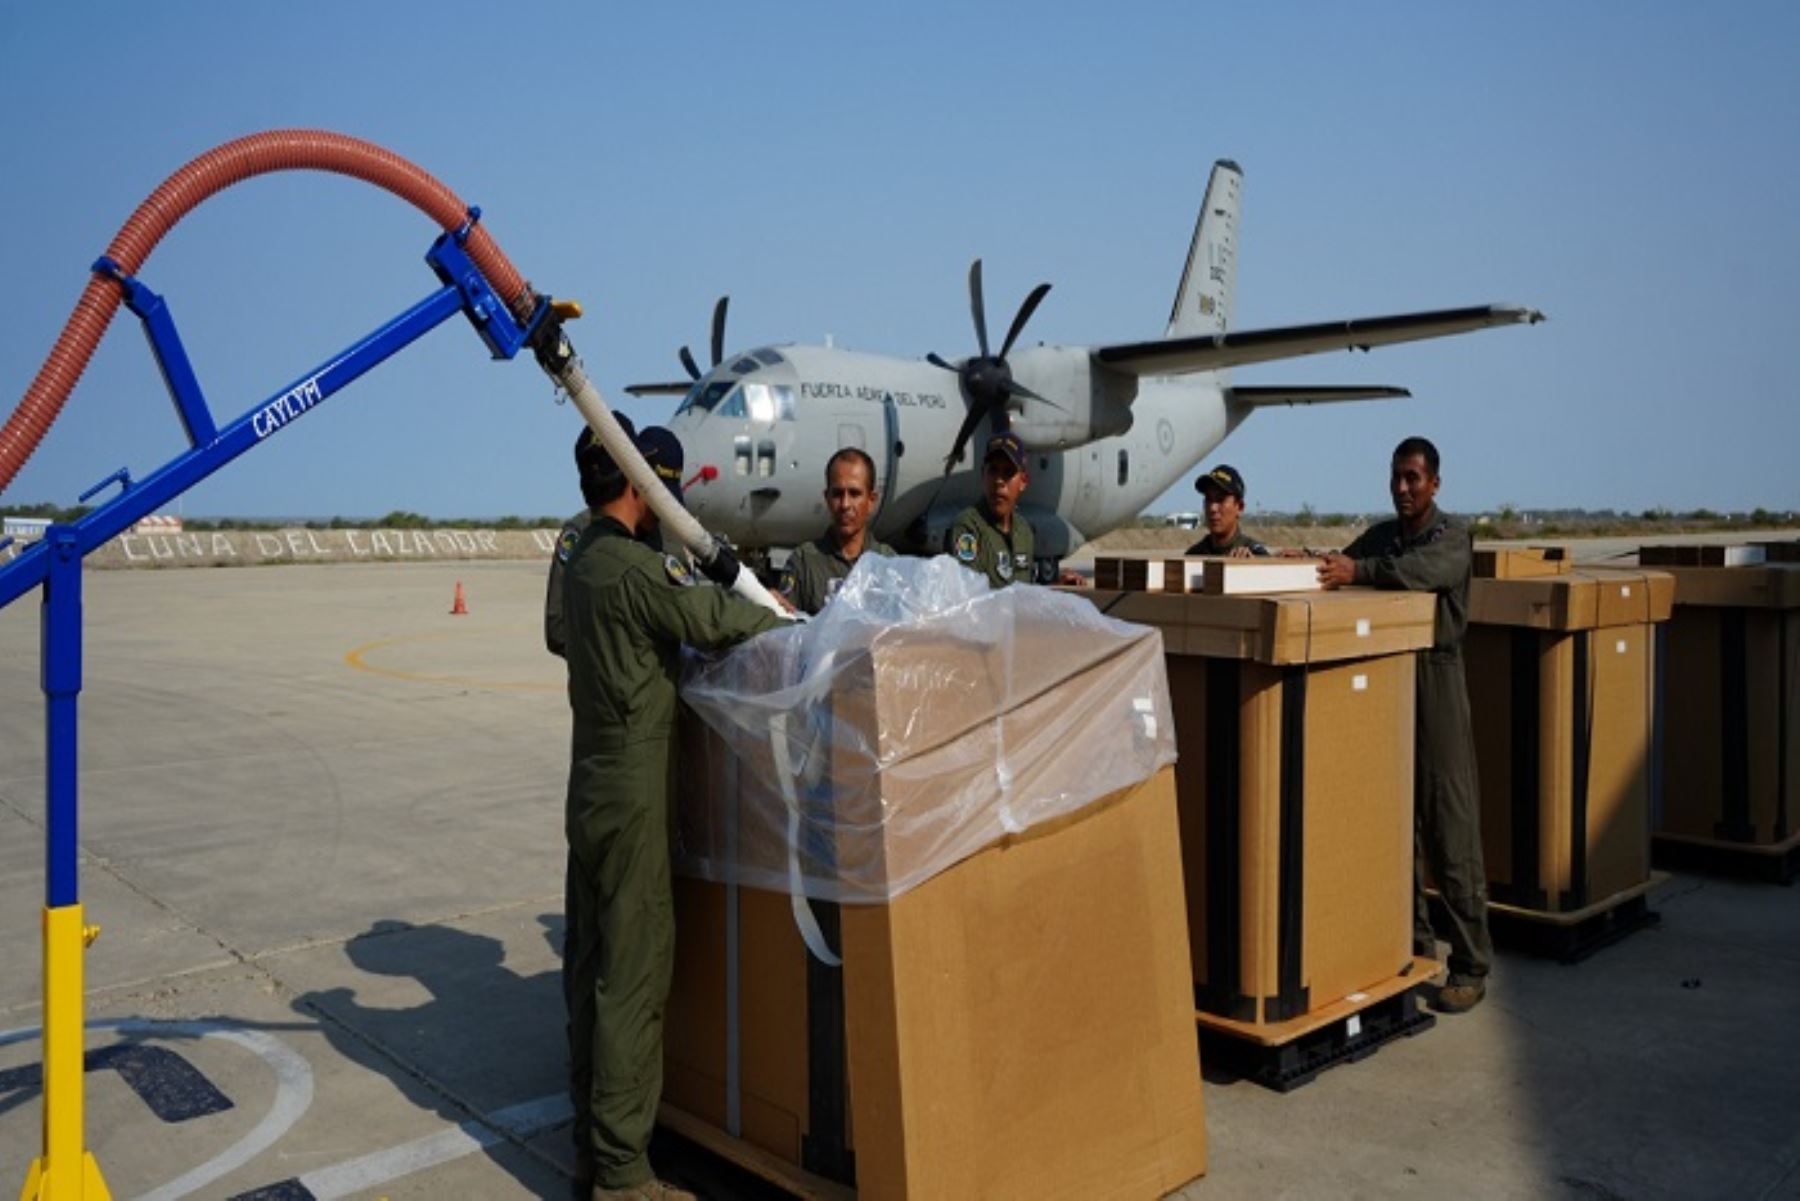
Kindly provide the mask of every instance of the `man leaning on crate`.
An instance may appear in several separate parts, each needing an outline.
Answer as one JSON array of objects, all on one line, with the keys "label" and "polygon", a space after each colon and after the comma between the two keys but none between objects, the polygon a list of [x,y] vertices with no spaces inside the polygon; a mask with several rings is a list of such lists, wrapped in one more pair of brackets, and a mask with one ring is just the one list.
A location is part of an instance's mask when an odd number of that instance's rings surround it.
[{"label": "man leaning on crate", "polygon": [[1415,759],[1415,954],[1428,954],[1436,950],[1424,890],[1427,865],[1449,912],[1449,975],[1436,1000],[1436,1009],[1453,1013],[1467,1011],[1482,1000],[1493,957],[1486,916],[1486,876],[1481,845],[1479,788],[1468,696],[1461,651],[1467,620],[1472,564],[1472,538],[1466,526],[1442,513],[1434,503],[1440,483],[1438,450],[1427,438],[1409,437],[1396,446],[1391,463],[1390,492],[1397,519],[1373,525],[1340,553],[1326,553],[1318,575],[1326,589],[1352,584],[1436,593],[1433,647],[1417,655]]}]

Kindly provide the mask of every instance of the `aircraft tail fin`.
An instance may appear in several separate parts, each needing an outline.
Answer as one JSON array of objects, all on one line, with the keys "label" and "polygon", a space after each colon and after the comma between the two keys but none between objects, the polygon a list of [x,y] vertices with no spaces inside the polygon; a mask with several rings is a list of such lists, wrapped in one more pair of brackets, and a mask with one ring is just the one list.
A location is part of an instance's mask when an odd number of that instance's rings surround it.
[{"label": "aircraft tail fin", "polygon": [[1235,256],[1242,173],[1236,162],[1221,159],[1214,164],[1191,243],[1189,254],[1172,308],[1165,338],[1224,333],[1228,329],[1235,290],[1236,261]]}]

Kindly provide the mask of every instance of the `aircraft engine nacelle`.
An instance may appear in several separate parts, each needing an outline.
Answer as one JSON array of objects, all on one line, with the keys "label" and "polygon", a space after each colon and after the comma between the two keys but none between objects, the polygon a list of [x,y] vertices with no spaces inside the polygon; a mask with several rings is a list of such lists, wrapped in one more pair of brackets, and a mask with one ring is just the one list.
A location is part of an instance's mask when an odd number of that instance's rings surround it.
[{"label": "aircraft engine nacelle", "polygon": [[1013,353],[1008,359],[1015,379],[1051,403],[1017,397],[1010,426],[1027,448],[1036,451],[1057,451],[1128,432],[1133,422],[1131,403],[1136,394],[1137,377],[1110,370],[1095,362],[1085,349],[1046,346]]}]

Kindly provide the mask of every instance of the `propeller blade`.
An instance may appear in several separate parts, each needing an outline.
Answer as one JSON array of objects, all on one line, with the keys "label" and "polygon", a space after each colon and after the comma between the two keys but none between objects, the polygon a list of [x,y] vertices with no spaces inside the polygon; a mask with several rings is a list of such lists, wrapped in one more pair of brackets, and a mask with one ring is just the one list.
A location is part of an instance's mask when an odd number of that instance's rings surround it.
[{"label": "propeller blade", "polygon": [[1010,328],[998,356],[1004,359],[1033,313],[1051,289],[1051,285],[1047,282],[1037,285],[1022,304]]},{"label": "propeller blade", "polygon": [[1063,406],[1038,393],[1015,380],[1009,386],[1010,393],[1040,402],[1060,412],[1066,412]]},{"label": "propeller blade", "polygon": [[711,338],[712,366],[717,367],[723,359],[724,349],[724,332],[729,296],[721,296],[715,306],[712,319]]},{"label": "propeller blade", "polygon": [[678,354],[681,362],[690,375],[691,379],[696,381],[700,379],[702,374],[688,347],[684,345],[679,350]]},{"label": "propeller blade", "polygon": [[950,473],[961,458],[966,445],[985,414],[984,409],[977,405],[971,405],[953,443],[952,449],[945,459],[945,476]]},{"label": "propeller blade", "polygon": [[933,352],[926,355],[926,360],[933,365],[948,371],[957,372],[957,368]]},{"label": "propeller blade", "polygon": [[985,358],[989,356],[989,347],[985,320],[982,278],[982,261],[978,258],[972,262],[969,277],[972,313],[981,356]]}]

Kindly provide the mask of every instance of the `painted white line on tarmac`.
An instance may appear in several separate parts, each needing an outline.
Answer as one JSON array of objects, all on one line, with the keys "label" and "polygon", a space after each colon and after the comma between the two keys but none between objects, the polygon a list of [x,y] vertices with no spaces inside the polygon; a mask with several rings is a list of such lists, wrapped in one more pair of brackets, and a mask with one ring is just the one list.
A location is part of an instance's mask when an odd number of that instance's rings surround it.
[{"label": "painted white line on tarmac", "polygon": [[[139,1201],[176,1201],[244,1165],[281,1138],[311,1105],[313,1094],[313,1072],[305,1059],[274,1037],[261,1031],[236,1029],[222,1023],[139,1019],[89,1021],[88,1030],[113,1030],[123,1034],[162,1039],[218,1038],[248,1049],[269,1065],[276,1078],[275,1098],[268,1112],[245,1136],[217,1156],[142,1197]],[[39,1036],[42,1027],[29,1027],[0,1032],[0,1047]]]},{"label": "painted white line on tarmac", "polygon": [[405,1176],[458,1159],[496,1144],[507,1136],[524,1139],[572,1119],[573,1111],[569,1097],[555,1094],[498,1110],[482,1119],[467,1120],[454,1128],[301,1175],[297,1180],[319,1201],[348,1197]]}]

